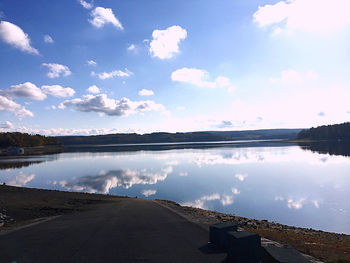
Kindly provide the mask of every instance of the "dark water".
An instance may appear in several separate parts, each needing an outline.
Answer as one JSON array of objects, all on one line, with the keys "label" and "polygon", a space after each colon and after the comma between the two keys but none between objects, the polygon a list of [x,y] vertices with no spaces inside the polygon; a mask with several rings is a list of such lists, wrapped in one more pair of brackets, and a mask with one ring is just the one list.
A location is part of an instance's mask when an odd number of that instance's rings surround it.
[{"label": "dark water", "polygon": [[234,145],[212,145],[202,148],[198,146],[188,147],[160,146],[143,148],[117,147],[118,151],[112,148],[101,148],[96,152],[77,152],[71,149],[72,152],[46,156],[0,160],[0,181],[12,185],[52,189],[101,193],[173,200],[179,203],[257,219],[265,219],[285,224],[350,234],[350,157],[346,153],[349,149],[340,144],[342,150],[338,151],[333,147],[330,152],[326,145],[320,148],[308,145],[299,146],[276,143],[253,143],[247,144],[242,142]]}]

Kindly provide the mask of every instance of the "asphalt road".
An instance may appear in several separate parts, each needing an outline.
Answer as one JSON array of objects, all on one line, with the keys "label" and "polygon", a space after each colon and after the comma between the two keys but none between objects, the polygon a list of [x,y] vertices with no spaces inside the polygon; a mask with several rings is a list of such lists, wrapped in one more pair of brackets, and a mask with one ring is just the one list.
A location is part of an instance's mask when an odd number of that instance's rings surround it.
[{"label": "asphalt road", "polygon": [[173,212],[151,200],[137,199],[123,199],[115,203],[103,204],[94,210],[61,216],[61,217],[0,236],[0,262],[5,263],[76,262],[189,262],[225,262],[226,254],[218,251],[208,245],[208,231],[190,222]]}]

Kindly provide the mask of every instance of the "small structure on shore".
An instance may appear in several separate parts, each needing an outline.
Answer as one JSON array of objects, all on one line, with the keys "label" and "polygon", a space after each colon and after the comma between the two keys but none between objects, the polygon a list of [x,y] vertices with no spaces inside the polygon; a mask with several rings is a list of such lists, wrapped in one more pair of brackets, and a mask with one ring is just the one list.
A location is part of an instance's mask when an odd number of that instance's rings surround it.
[{"label": "small structure on shore", "polygon": [[20,147],[9,147],[6,152],[8,156],[9,155],[23,155],[24,153],[24,149]]}]

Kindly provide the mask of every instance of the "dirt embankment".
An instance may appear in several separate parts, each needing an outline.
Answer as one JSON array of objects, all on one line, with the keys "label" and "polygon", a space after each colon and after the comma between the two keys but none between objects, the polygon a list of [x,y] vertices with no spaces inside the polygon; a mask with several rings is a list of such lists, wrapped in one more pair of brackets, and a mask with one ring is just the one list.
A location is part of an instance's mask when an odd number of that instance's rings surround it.
[{"label": "dirt embankment", "polygon": [[82,211],[93,208],[94,205],[98,205],[99,203],[112,202],[121,198],[121,197],[105,195],[82,193],[38,189],[17,187],[4,185],[0,185],[0,226],[2,225],[0,230],[4,230],[16,227],[30,222],[39,218],[43,218],[60,215],[73,212]]}]

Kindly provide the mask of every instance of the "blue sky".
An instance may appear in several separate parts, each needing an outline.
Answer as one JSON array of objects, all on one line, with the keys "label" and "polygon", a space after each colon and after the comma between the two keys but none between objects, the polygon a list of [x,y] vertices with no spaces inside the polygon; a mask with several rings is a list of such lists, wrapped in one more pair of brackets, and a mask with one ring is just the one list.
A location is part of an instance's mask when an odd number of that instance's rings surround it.
[{"label": "blue sky", "polygon": [[80,134],[99,134],[121,132],[136,132],[140,133],[160,131],[236,130],[270,128],[299,128],[350,121],[350,18],[347,13],[350,3],[346,0],[300,0],[266,1],[242,0],[202,1],[142,1],[110,1],[106,0],[84,1],[34,1],[5,0],[0,2],[0,131],[18,131],[51,135]]}]

